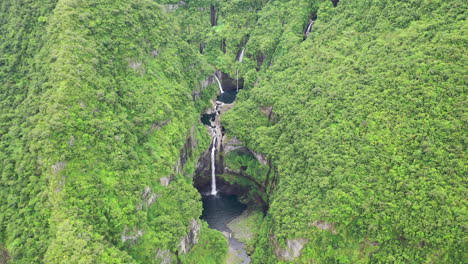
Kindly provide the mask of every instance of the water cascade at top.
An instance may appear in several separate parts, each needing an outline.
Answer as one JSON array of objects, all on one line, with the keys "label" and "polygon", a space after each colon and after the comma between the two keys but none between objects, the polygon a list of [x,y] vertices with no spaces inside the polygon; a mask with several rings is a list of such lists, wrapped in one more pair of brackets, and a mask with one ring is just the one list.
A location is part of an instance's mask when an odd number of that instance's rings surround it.
[{"label": "water cascade at top", "polygon": [[223,93],[224,93],[224,91],[222,87],[222,85],[220,81],[216,75],[216,73],[214,76],[218,84],[220,92]]},{"label": "water cascade at top", "polygon": [[311,20],[310,18],[309,23],[307,27],[305,32],[305,36],[308,36],[310,33],[313,25],[315,21],[312,19]]},{"label": "water cascade at top", "polygon": [[241,52],[238,59],[239,62],[242,62],[243,60],[244,55],[245,51],[245,47],[244,47]]}]

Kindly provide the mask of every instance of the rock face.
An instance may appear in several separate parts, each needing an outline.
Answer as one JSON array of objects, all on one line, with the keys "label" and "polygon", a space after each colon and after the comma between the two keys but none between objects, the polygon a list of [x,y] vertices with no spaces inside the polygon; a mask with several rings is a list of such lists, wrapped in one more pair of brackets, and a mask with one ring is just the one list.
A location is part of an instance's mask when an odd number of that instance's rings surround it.
[{"label": "rock face", "polygon": [[189,252],[194,245],[198,243],[199,236],[200,234],[201,225],[198,220],[192,219],[191,223],[190,224],[190,229],[188,233],[185,237],[183,237],[180,243],[180,253],[185,254]]},{"label": "rock face", "polygon": [[144,232],[135,228],[134,228],[131,230],[129,230],[126,226],[123,231],[121,236],[122,242],[125,242],[129,240],[133,242],[136,242],[138,238],[144,235]]},{"label": "rock face", "polygon": [[270,239],[274,247],[274,249],[275,255],[279,258],[283,260],[289,261],[293,261],[293,260],[301,255],[301,252],[304,246],[308,241],[308,239],[288,239],[287,242],[287,247],[283,249],[279,244],[277,241],[276,237],[273,235]]},{"label": "rock face", "polygon": [[160,182],[162,186],[167,187],[169,184],[171,180],[171,177],[162,177],[164,178],[160,178]]},{"label": "rock face", "polygon": [[186,5],[186,2],[185,1],[181,1],[177,4],[169,4],[163,5],[163,9],[164,8],[166,12],[175,12],[177,9]]},{"label": "rock face", "polygon": [[172,262],[172,254],[169,250],[165,249],[159,249],[156,251],[156,255],[155,260],[156,258],[156,263],[165,264],[171,264]]},{"label": "rock face", "polygon": [[318,220],[311,223],[310,222],[310,226],[314,226],[322,230],[329,230],[331,233],[336,234],[337,234],[334,224],[325,222],[325,221]]}]

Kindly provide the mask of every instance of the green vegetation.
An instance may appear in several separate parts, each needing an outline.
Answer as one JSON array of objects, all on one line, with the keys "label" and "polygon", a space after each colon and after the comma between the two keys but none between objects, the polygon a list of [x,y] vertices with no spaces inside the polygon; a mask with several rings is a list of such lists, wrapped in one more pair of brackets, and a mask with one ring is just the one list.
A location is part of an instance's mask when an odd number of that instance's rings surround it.
[{"label": "green vegetation", "polygon": [[247,252],[251,253],[254,249],[255,244],[257,237],[262,221],[263,217],[263,213],[260,211],[248,209],[249,210],[244,211],[243,214],[228,223],[228,227],[233,231],[234,237],[240,241],[245,244]]},{"label": "green vegetation", "polygon": [[186,255],[182,255],[180,259],[181,259],[182,263],[188,263],[186,264],[196,263],[211,264],[224,263],[227,255],[228,248],[228,244],[226,239],[223,234],[215,230],[209,229],[206,223],[204,223],[203,228],[201,232],[202,235],[199,241],[190,252]]},{"label": "green vegetation", "polygon": [[[200,194],[192,187],[191,178],[199,154],[207,148],[210,140],[205,128],[198,124],[199,113],[209,104],[208,100],[216,91],[215,85],[201,92],[200,100],[193,100],[192,93],[200,90],[200,84],[212,71],[204,59],[171,32],[172,19],[162,12],[158,4],[152,1],[101,1],[95,4],[90,1],[72,0],[42,3],[2,2],[0,13],[2,60],[0,64],[1,87],[0,146],[1,173],[0,188],[0,239],[13,263],[158,263],[155,259],[156,249],[168,249],[172,255],[176,254],[181,238],[187,234],[190,221],[201,216]],[[160,179],[166,177],[173,179],[168,187],[161,186]],[[182,165],[178,160],[185,150],[189,159]],[[187,138],[196,143],[194,148],[184,145]],[[202,235],[208,240],[213,232]]]},{"label": "green vegetation", "polygon": [[[463,103],[466,99],[466,58],[467,30],[465,20],[466,3],[462,1],[380,1],[371,3],[363,1],[343,1],[334,9],[328,0],[318,4],[317,19],[312,33],[306,41],[302,41],[301,28],[294,29],[287,19],[279,30],[281,44],[267,49],[273,60],[271,66],[258,74],[258,85],[240,95],[236,106],[223,120],[228,132],[236,136],[251,148],[268,156],[279,171],[280,182],[271,199],[270,208],[262,236],[276,235],[282,247],[286,247],[286,239],[309,238],[298,263],[307,263],[311,260],[321,263],[462,263],[466,258],[467,235],[465,231],[467,222],[466,195],[464,132],[466,125]],[[262,237],[253,258],[257,263],[271,263],[272,242]],[[276,118],[270,122],[259,107],[272,107]],[[334,231],[317,229],[317,221],[323,221],[333,226]],[[300,1],[281,1],[284,7],[290,10]],[[272,16],[259,18],[272,21]]]},{"label": "green vegetation", "polygon": [[[218,91],[214,84],[203,89],[200,83],[217,69],[245,79],[245,89],[239,93],[235,107],[221,117],[228,137],[236,136],[250,149],[267,157],[270,163],[262,166],[252,155],[232,151],[225,156],[225,163],[237,174],[222,176],[228,181],[253,187],[252,179],[263,189],[270,208],[264,220],[259,214],[248,218],[246,225],[256,229],[258,235],[247,243],[253,251],[253,263],[287,263],[279,253],[293,239],[308,239],[294,263],[465,263],[468,256],[466,182],[466,76],[468,33],[466,18],[467,2],[462,0],[383,0],[377,1],[341,0],[335,8],[330,0],[186,0],[184,4],[171,0],[102,1],[62,0],[24,1],[2,0],[0,11],[0,260],[16,264],[47,263],[160,263],[163,256],[184,263],[223,263],[228,252],[226,238],[203,223],[199,243],[186,254],[180,254],[180,241],[189,231],[190,222],[201,215],[200,195],[192,186],[192,176],[199,156],[210,144],[209,135],[197,119]],[[306,39],[303,32],[310,18],[317,16],[310,35]],[[210,24],[211,4],[216,12],[216,26]],[[245,56],[241,64],[235,59],[244,47]],[[170,11],[162,5],[179,4],[178,8]]]}]

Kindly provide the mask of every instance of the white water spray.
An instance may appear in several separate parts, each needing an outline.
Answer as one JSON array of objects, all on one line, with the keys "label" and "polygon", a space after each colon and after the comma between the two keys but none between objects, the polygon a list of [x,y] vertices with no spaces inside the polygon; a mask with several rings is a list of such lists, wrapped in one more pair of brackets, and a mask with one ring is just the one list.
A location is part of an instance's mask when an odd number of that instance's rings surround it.
[{"label": "white water spray", "polygon": [[311,19],[309,20],[309,24],[306,30],[305,34],[307,37],[310,33],[313,25],[315,21]]},{"label": "white water spray", "polygon": [[216,74],[214,76],[216,80],[218,83],[219,89],[221,93],[224,93],[224,91],[222,87],[222,85]]},{"label": "white water spray", "polygon": [[211,155],[211,166],[212,172],[211,170],[212,180],[211,191],[211,195],[216,195],[217,193],[216,186],[215,169],[215,160],[216,144],[217,136],[216,134],[213,138],[213,141]]},{"label": "white water spray", "polygon": [[245,47],[244,47],[241,52],[239,56],[239,57],[238,61],[241,62],[243,61],[243,59],[245,51]]}]

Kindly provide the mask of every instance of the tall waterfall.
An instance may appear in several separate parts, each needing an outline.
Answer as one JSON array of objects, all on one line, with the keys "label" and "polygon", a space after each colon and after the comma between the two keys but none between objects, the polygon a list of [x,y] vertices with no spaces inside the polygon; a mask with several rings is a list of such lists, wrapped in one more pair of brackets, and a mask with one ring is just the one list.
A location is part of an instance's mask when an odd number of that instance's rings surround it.
[{"label": "tall waterfall", "polygon": [[216,170],[215,165],[215,161],[216,144],[217,136],[216,134],[213,138],[212,148],[211,153],[211,174],[212,178],[211,191],[211,195],[216,195],[217,193],[216,185],[215,170]]},{"label": "tall waterfall", "polygon": [[216,74],[214,76],[218,84],[220,92],[223,93],[224,93],[224,91],[222,87],[222,85]]},{"label": "tall waterfall", "polygon": [[238,59],[239,62],[242,62],[243,60],[244,55],[245,51],[245,47],[244,47],[241,52]]}]

